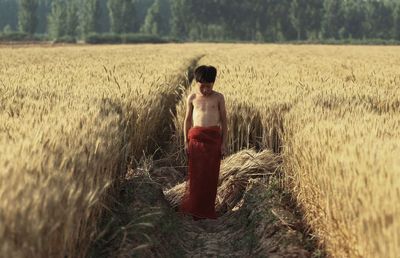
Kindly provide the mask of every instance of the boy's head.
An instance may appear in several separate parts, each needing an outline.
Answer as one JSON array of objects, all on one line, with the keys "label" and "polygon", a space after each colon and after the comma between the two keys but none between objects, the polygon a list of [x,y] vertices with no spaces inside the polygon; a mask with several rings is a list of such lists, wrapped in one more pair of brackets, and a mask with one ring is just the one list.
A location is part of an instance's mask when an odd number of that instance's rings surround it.
[{"label": "boy's head", "polygon": [[212,90],[216,77],[217,73],[217,69],[213,66],[207,66],[204,65],[197,67],[194,72],[194,76],[197,83],[198,83],[200,92],[204,95],[208,95],[211,94]]},{"label": "boy's head", "polygon": [[194,72],[195,78],[197,82],[204,83],[214,83],[216,78],[217,72],[216,68],[213,66],[209,66],[204,65],[197,67]]}]

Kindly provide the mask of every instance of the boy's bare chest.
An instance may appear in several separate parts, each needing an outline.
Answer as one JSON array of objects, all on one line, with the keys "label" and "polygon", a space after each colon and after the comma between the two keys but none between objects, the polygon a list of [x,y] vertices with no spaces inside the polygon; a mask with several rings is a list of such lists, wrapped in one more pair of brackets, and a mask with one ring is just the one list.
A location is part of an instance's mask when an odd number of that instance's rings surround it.
[{"label": "boy's bare chest", "polygon": [[213,111],[215,110],[216,112],[218,109],[218,101],[215,99],[197,99],[193,101],[194,110],[202,112]]}]

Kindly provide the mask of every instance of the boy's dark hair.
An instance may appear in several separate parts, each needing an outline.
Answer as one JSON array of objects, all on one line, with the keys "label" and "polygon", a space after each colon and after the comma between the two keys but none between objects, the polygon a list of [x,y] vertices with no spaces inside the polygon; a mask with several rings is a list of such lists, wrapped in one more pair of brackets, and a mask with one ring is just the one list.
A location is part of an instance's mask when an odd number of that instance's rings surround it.
[{"label": "boy's dark hair", "polygon": [[194,72],[194,76],[196,81],[202,83],[214,83],[216,78],[217,73],[217,69],[213,66],[209,66],[204,65],[197,67]]}]

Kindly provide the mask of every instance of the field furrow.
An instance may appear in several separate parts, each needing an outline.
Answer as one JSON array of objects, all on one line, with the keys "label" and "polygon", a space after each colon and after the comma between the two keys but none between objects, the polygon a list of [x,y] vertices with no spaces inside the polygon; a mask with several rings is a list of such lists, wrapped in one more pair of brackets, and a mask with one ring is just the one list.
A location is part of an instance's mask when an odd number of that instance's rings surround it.
[{"label": "field furrow", "polygon": [[146,152],[153,152],[162,145],[164,130],[169,130],[165,118],[169,116],[183,88],[181,82],[185,80],[187,69],[196,58],[196,52],[181,53],[180,49],[155,48],[151,46],[127,47],[98,47],[12,48],[1,48],[0,53],[1,102],[0,115],[1,122],[0,129],[0,194],[1,198],[0,207],[0,252],[7,257],[83,257],[88,252],[89,244],[98,236],[97,221],[110,201],[108,196],[118,188],[118,178],[124,175],[128,164],[137,160]]}]

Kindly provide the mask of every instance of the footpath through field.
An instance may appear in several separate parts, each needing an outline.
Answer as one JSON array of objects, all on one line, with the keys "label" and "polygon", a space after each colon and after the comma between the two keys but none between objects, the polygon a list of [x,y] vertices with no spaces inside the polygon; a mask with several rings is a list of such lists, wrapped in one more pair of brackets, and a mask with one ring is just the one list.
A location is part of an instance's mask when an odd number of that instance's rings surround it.
[{"label": "footpath through field", "polygon": [[[222,161],[216,207],[218,212],[221,216],[216,220],[209,219],[194,221],[191,217],[185,216],[182,220],[182,234],[180,238],[180,244],[183,248],[187,257],[307,257],[316,252],[310,238],[304,234],[300,217],[295,211],[288,195],[280,191],[276,178],[279,171],[280,158],[269,150],[258,152],[251,150],[243,150]],[[172,207],[176,207],[182,194],[184,184],[182,183],[164,192]]]},{"label": "footpath through field", "polygon": [[[121,189],[115,205],[103,221],[104,232],[96,242],[90,257],[263,257],[323,257],[322,253],[316,246],[315,241],[305,229],[303,221],[292,200],[290,194],[283,191],[280,185],[281,165],[281,156],[270,149],[261,150],[245,149],[233,154],[222,161],[219,180],[216,208],[219,217],[215,220],[208,219],[196,221],[177,212],[177,208],[184,192],[186,168],[180,147],[182,117],[185,96],[180,96],[183,100],[172,108],[175,118],[167,124],[174,124],[175,128],[171,132],[172,143],[165,142],[159,151],[163,159],[148,157],[130,167],[125,177],[121,179]],[[198,57],[188,69],[188,75],[200,61]],[[185,87],[189,90],[192,78],[188,78]]]},{"label": "footpath through field", "polygon": [[289,195],[281,191],[276,177],[279,173],[280,158],[268,150],[258,152],[248,149],[229,156],[222,161],[216,208],[220,216],[215,220],[208,219],[195,221],[190,217],[181,215],[176,209],[184,190],[182,171],[172,166],[165,160],[148,160],[135,169],[131,168],[123,181],[117,207],[112,209],[112,216],[107,222],[107,231],[99,241],[91,257],[257,257],[324,257],[317,248],[314,241],[305,231],[304,225]]}]

